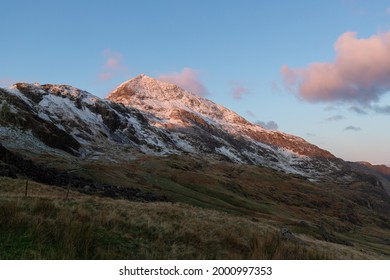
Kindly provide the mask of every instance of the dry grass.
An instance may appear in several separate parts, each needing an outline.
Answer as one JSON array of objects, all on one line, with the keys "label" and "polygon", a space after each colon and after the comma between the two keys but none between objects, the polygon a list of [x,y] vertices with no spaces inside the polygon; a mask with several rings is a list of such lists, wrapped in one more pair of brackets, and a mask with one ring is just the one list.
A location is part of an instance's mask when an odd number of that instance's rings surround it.
[{"label": "dry grass", "polygon": [[277,232],[269,233],[263,238],[257,237],[253,239],[252,259],[294,260],[306,260],[329,259],[334,259],[335,257],[332,253],[326,252],[326,253],[311,246],[310,243],[304,243],[296,241],[282,240]]},{"label": "dry grass", "polygon": [[254,223],[247,219],[211,210],[202,209],[181,204],[161,203],[138,203],[87,196],[72,192],[69,200],[65,200],[64,189],[30,183],[30,192],[28,197],[24,197],[23,187],[24,181],[1,178],[0,221],[1,240],[0,258],[5,259],[241,259],[249,258],[251,251],[251,239],[253,235],[264,234],[271,229],[266,225]]},{"label": "dry grass", "polygon": [[[0,259],[328,259],[359,259],[372,258],[377,259],[386,257],[374,253],[362,252],[360,248],[347,247],[317,240],[305,235],[300,236],[304,243],[292,241],[280,240],[275,220],[270,220],[271,214],[256,214],[256,220],[251,213],[238,215],[222,211],[203,208],[182,203],[141,203],[90,196],[71,191],[67,201],[65,189],[29,182],[28,196],[24,197],[25,180],[16,180],[0,177]],[[232,200],[226,209],[247,209],[253,206],[239,205]],[[279,215],[283,215],[282,207],[271,209],[281,211]],[[242,191],[234,189],[232,184],[232,189],[236,192]],[[206,184],[209,179],[203,179]],[[235,199],[241,199],[238,195]]]}]

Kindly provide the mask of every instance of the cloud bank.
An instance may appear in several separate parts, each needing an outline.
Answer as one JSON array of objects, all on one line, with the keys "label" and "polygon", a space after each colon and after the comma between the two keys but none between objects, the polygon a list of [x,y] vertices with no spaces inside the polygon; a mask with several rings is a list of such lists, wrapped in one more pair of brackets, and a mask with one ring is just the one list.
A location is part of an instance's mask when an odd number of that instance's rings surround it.
[{"label": "cloud bank", "polygon": [[203,96],[205,96],[209,94],[209,93],[207,89],[201,82],[199,78],[199,74],[196,70],[189,68],[185,68],[180,72],[179,73],[175,72],[166,74],[162,74],[156,78],[162,81],[178,85],[186,90],[198,95]]},{"label": "cloud bank", "polygon": [[341,35],[334,44],[335,58],[334,62],[315,62],[310,64],[304,68],[291,68],[285,65],[281,67],[281,73],[286,89],[298,95],[300,99],[310,102],[338,102],[351,103],[363,107],[369,108],[374,103],[378,102],[382,95],[386,94],[390,89],[390,31],[374,35],[368,38],[358,39],[355,32],[347,32]]}]

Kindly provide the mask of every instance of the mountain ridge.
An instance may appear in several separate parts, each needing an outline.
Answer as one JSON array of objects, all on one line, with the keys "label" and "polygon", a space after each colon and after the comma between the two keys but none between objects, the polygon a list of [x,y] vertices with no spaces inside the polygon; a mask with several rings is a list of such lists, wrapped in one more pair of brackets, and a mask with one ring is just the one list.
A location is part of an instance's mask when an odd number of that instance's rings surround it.
[{"label": "mountain ridge", "polygon": [[104,99],[99,98],[85,91],[66,85],[36,84],[18,83],[7,89],[1,89],[1,111],[4,116],[0,132],[0,138],[8,148],[23,149],[28,146],[31,150],[39,154],[43,152],[59,153],[65,156],[61,151],[84,158],[88,158],[115,161],[130,160],[140,154],[162,155],[188,153],[207,157],[212,160],[226,160],[238,163],[266,166],[305,177],[316,182],[331,178],[335,180],[351,180],[348,165],[327,151],[307,142],[302,138],[290,135],[277,131],[267,130],[246,120],[232,111],[207,99],[191,93],[175,85],[159,81],[144,75],[140,75],[121,84]]}]

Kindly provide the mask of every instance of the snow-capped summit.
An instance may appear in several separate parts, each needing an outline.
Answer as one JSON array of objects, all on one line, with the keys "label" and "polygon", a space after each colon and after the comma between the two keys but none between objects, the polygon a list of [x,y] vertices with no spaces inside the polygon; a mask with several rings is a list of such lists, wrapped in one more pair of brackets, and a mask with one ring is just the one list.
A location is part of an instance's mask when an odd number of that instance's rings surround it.
[{"label": "snow-capped summit", "polygon": [[308,143],[301,138],[275,131],[270,131],[249,122],[234,112],[205,98],[198,96],[175,85],[160,81],[142,74],[120,85],[106,97],[107,99],[124,105],[130,107],[134,107],[146,113],[151,115],[150,121],[159,126],[169,127],[194,126],[194,123],[202,123],[209,128],[221,129],[239,138],[245,138],[248,140],[261,142],[278,148],[282,148],[298,156],[304,156],[328,158],[335,158],[330,153]]},{"label": "snow-capped summit", "polygon": [[220,123],[249,123],[244,119],[232,111],[209,100],[185,90],[176,85],[161,81],[142,74],[130,80],[125,82],[120,85],[106,97],[106,99],[129,106],[137,108],[141,110],[154,113],[155,115],[164,119],[168,119],[179,110],[184,110],[208,119],[210,121],[217,121]]},{"label": "snow-capped summit", "polygon": [[[107,99],[116,101],[121,98],[132,96],[135,98],[151,98],[155,99],[162,100],[176,99],[181,97],[179,93],[181,90],[178,86],[157,80],[143,74],[140,74],[134,78],[127,81],[121,84],[112,92],[108,95]],[[165,95],[169,93],[169,96]]]}]

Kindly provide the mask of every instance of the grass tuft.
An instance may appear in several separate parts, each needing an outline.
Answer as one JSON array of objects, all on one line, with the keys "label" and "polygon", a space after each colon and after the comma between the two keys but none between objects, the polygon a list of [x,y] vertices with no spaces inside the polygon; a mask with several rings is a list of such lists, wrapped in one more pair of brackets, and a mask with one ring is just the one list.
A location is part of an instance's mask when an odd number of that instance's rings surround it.
[{"label": "grass tuft", "polygon": [[334,255],[325,253],[317,249],[311,247],[301,242],[289,240],[282,240],[280,237],[278,232],[270,232],[265,237],[253,236],[252,246],[251,259],[257,259],[280,260],[314,260],[329,259],[333,259],[336,257]]}]

